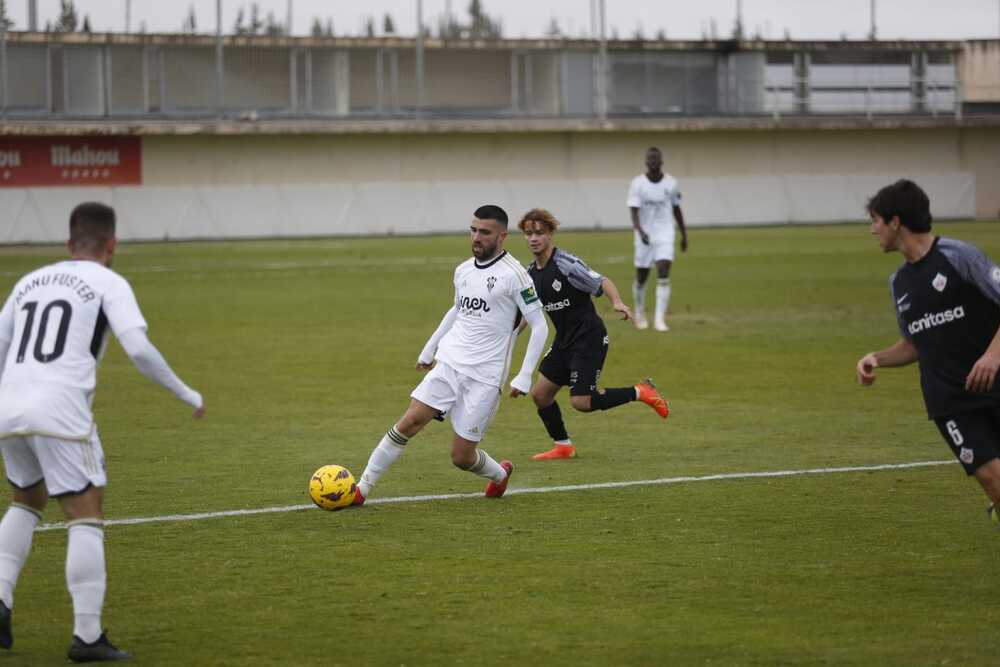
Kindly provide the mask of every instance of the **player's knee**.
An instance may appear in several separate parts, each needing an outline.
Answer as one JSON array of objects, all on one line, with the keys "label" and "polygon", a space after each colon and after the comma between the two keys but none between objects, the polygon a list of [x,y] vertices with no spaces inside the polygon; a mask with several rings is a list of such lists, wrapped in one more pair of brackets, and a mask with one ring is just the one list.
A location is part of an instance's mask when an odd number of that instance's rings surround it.
[{"label": "player's knee", "polygon": [[532,399],[538,409],[542,409],[548,407],[553,401],[552,397],[545,392],[536,387],[532,387],[530,394]]},{"label": "player's knee", "polygon": [[590,395],[583,395],[579,396],[571,396],[570,402],[572,407],[576,410],[582,412],[588,412],[592,411],[592,399]]},{"label": "player's knee", "polygon": [[434,413],[432,409],[426,406],[420,406],[416,407],[411,405],[404,414],[395,426],[398,432],[408,438],[415,436],[428,423],[433,419]]},{"label": "player's knee", "polygon": [[47,505],[48,495],[44,480],[40,480],[38,483],[24,489],[13,487],[12,492],[12,501],[17,504],[28,507],[39,512],[43,511]]},{"label": "player's knee", "polygon": [[974,474],[989,496],[993,499],[1000,495],[1000,459],[992,459],[975,470]]}]

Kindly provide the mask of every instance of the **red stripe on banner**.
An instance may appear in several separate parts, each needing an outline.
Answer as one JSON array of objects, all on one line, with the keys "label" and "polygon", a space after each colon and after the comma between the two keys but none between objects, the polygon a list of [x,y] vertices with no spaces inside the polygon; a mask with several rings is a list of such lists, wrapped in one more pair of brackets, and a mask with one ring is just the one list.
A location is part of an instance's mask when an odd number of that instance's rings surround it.
[{"label": "red stripe on banner", "polygon": [[0,187],[124,185],[139,185],[142,181],[141,137],[28,137],[22,138],[0,137]]}]

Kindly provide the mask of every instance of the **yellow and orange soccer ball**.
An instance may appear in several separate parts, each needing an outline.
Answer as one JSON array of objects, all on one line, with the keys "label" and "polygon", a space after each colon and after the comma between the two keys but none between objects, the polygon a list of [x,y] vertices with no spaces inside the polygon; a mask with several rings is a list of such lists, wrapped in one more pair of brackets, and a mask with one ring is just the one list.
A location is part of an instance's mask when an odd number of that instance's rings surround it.
[{"label": "yellow and orange soccer ball", "polygon": [[355,479],[351,472],[344,467],[337,465],[325,465],[318,469],[311,477],[309,483],[309,494],[314,503],[323,510],[335,511],[351,505],[354,501],[357,490]]}]

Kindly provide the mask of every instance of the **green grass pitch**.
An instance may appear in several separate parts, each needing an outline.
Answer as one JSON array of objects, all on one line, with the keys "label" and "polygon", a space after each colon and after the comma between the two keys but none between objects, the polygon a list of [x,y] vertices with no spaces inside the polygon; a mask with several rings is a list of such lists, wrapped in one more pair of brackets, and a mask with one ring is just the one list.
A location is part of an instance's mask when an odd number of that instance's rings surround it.
[{"label": "green grass pitch", "polygon": [[[104,620],[111,638],[145,665],[358,665],[992,664],[1000,653],[996,599],[1000,533],[986,520],[984,495],[956,464],[924,468],[660,485],[378,505],[330,514],[316,510],[106,528],[109,585]],[[121,245],[114,267],[131,281],[150,324],[150,337],[182,377],[206,396],[207,420],[193,423],[188,408],[138,374],[113,342],[101,367],[95,408],[107,455],[109,519],[307,504],[307,479],[319,465],[338,462],[360,475],[372,447],[403,410],[420,375],[412,368],[418,352],[452,300],[451,270],[470,253],[465,236],[420,238]],[[612,342],[602,382],[619,387],[652,375],[672,404],[666,423],[640,403],[588,416],[562,409],[581,456],[576,460],[535,464],[529,456],[549,445],[529,398],[505,399],[483,447],[495,457],[514,460],[513,489],[717,474],[948,460],[951,455],[924,414],[915,368],[882,371],[873,389],[857,387],[853,365],[862,354],[893,341],[897,335],[886,280],[902,257],[882,254],[864,225],[840,226],[691,230],[691,249],[674,265],[671,333],[639,332],[605,314]],[[64,582],[65,531],[39,532],[17,590],[14,651],[0,664],[63,665],[73,614]],[[372,497],[480,492],[486,484],[449,464],[449,425],[433,423],[415,439]],[[624,232],[566,233],[556,241],[611,277],[630,301],[631,236]],[[63,256],[61,247],[0,248],[0,287],[6,295],[18,275]],[[936,231],[973,242],[1000,259],[996,224],[944,223]],[[523,262],[530,257],[519,234],[506,245]],[[44,520],[61,520],[53,505]]]}]

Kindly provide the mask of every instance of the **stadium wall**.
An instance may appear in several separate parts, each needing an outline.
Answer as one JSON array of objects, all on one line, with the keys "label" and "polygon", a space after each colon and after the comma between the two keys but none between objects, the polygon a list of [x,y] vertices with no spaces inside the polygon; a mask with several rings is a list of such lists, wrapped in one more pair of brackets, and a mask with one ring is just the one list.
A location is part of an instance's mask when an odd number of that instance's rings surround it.
[{"label": "stadium wall", "polygon": [[534,206],[548,207],[570,228],[628,228],[625,195],[630,178],[641,172],[645,147],[658,144],[665,152],[666,169],[681,181],[686,218],[691,226],[862,221],[865,199],[879,187],[902,176],[912,177],[928,189],[936,218],[1000,217],[1000,128],[954,128],[859,130],[713,130],[678,132],[570,132],[188,135],[151,135],[142,137],[142,186],[0,188],[0,243],[63,241],[69,209],[82,200],[108,201],[120,211],[120,238],[131,240],[413,234],[462,230],[472,210],[484,202],[499,202],[513,217]]}]

